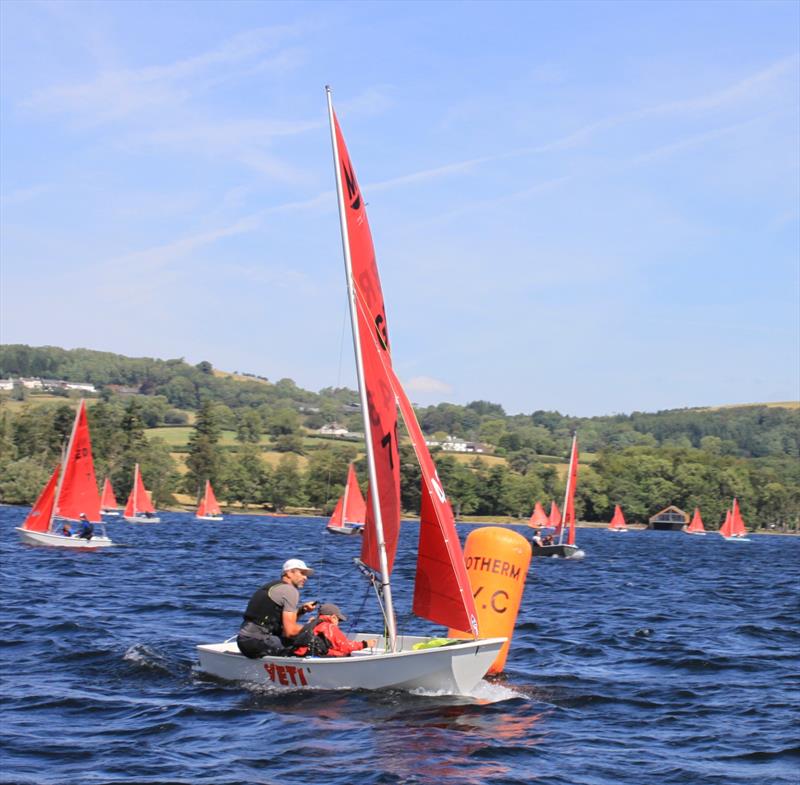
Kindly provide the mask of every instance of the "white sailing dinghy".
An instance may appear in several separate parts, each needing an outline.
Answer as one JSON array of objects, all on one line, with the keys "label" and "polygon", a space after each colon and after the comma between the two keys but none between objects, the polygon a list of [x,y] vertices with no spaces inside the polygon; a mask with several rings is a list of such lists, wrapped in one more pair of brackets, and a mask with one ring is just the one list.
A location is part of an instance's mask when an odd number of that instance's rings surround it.
[{"label": "white sailing dinghy", "polygon": [[726,516],[725,522],[719,531],[725,540],[731,542],[752,542],[747,536],[747,531],[739,509],[738,499],[734,497],[732,507]]},{"label": "white sailing dinghy", "polygon": [[150,500],[149,495],[145,488],[138,463],[136,462],[134,472],[134,482],[124,512],[124,520],[133,523],[156,523],[160,522],[160,518],[155,514],[155,509]]},{"label": "white sailing dinghy", "polygon": [[206,479],[204,494],[198,506],[195,516],[197,520],[222,522],[223,518],[220,507],[215,496],[210,480]]},{"label": "white sailing dinghy", "polygon": [[327,533],[349,535],[362,533],[366,522],[366,503],[361,492],[352,462],[348,470],[347,480],[344,492],[339,499],[332,515],[326,527]]},{"label": "white sailing dinghy", "polygon": [[109,478],[105,477],[103,488],[101,495],[101,515],[111,517],[118,517],[121,513]]},{"label": "white sailing dinghy", "polygon": [[[224,679],[271,684],[289,688],[368,689],[432,690],[467,695],[490,669],[506,638],[479,638],[476,610],[453,515],[411,406],[393,370],[383,297],[365,207],[332,105],[330,89],[326,87],[350,311],[362,414],[364,421],[369,482],[367,520],[362,541],[361,559],[380,592],[387,633],[381,646],[338,658],[265,657],[251,660],[240,654],[234,640],[198,646],[200,670]],[[402,413],[422,472],[421,512],[413,613],[448,628],[470,630],[474,639],[437,644],[441,639],[402,635],[397,632],[390,579],[400,528],[400,463],[396,436],[398,405]],[[352,636],[359,640],[382,637],[371,632]]]},{"label": "white sailing dinghy", "polygon": [[628,530],[626,522],[622,511],[620,505],[617,504],[611,521],[608,527],[609,531],[620,532],[627,532]]},{"label": "white sailing dinghy", "polygon": [[[532,556],[572,559],[582,559],[586,554],[575,544],[576,534],[576,520],[574,502],[578,470],[578,451],[577,434],[574,434],[571,449],[565,494],[563,522],[558,524],[557,530],[558,542],[551,544],[542,545],[532,544]],[[566,543],[564,540],[566,531]]]},{"label": "white sailing dinghy", "polygon": [[690,535],[705,536],[707,533],[704,527],[704,524],[698,507],[696,507],[691,521],[688,527],[684,528],[684,532]]},{"label": "white sailing dinghy", "polygon": [[[106,534],[100,511],[100,500],[94,468],[89,429],[84,400],[81,400],[75,419],[69,441],[61,464],[56,466],[49,480],[22,526],[16,528],[25,543],[43,546],[89,549],[109,547],[114,544]],[[90,539],[78,536],[77,530],[66,535],[65,524],[79,524],[82,513],[93,526],[99,526],[101,533],[93,534]]]}]

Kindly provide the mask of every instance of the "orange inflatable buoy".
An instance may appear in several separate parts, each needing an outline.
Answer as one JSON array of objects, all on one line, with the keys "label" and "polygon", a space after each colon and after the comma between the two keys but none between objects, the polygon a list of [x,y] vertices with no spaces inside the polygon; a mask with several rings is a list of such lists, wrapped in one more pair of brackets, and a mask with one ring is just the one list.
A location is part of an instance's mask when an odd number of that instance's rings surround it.
[{"label": "orange inflatable buoy", "polygon": [[[531,545],[525,537],[513,530],[497,527],[484,527],[473,531],[468,535],[464,549],[465,560],[478,615],[478,623],[481,637],[508,637],[488,672],[499,673],[503,670],[508,653],[531,558]],[[466,632],[450,629],[447,637],[456,638],[467,638],[472,637]]]}]

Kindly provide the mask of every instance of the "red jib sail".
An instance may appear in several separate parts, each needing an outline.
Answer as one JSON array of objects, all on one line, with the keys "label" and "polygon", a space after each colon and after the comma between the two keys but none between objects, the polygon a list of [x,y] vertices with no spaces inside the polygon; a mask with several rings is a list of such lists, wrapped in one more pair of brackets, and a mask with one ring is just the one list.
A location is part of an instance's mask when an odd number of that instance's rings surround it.
[{"label": "red jib sail", "polygon": [[616,505],[614,514],[608,528],[611,529],[626,529],[627,527],[620,505]]},{"label": "red jib sail", "polygon": [[[374,458],[377,487],[388,568],[391,573],[397,546],[400,523],[400,488],[399,455],[397,440],[397,408],[394,394],[383,370],[383,357],[391,367],[388,328],[383,296],[365,206],[335,112],[333,119],[343,193],[353,287],[355,291],[357,329],[368,407],[369,431],[367,437],[371,443]],[[362,544],[361,559],[374,570],[380,571],[377,537],[374,527],[372,497],[373,489],[369,488],[367,504],[367,520]]]},{"label": "red jib sail", "polygon": [[730,536],[738,537],[747,535],[746,528],[740,512],[738,500],[734,497],[731,513]]},{"label": "red jib sail", "polygon": [[564,524],[568,529],[567,543],[574,546],[575,540],[575,532],[576,524],[574,504],[575,492],[577,483],[578,469],[578,451],[577,434],[573,438],[568,474],[566,494],[565,497]]},{"label": "red jib sail", "polygon": [[106,510],[119,508],[112,486],[108,477],[105,478],[101,498],[101,509]]},{"label": "red jib sail", "polygon": [[124,515],[127,517],[134,517],[141,513],[154,513],[155,509],[151,503],[147,492],[144,485],[138,463],[136,463],[134,473],[134,483],[125,508]]},{"label": "red jib sail", "polygon": [[366,520],[366,503],[360,489],[353,465],[349,465],[347,481],[343,495],[339,498],[333,514],[328,523],[328,527],[340,527],[350,524],[364,524]]},{"label": "red jib sail", "polygon": [[687,530],[694,532],[705,532],[704,526],[699,509],[696,507],[690,524]]},{"label": "red jib sail", "polygon": [[414,598],[412,608],[416,615],[447,627],[471,632],[477,638],[479,634],[476,609],[464,558],[451,507],[441,483],[412,406],[393,370],[390,366],[387,371],[395,392],[400,409],[422,472],[420,528]]},{"label": "red jib sail", "polygon": [[60,471],[60,465],[57,465],[54,470],[49,480],[40,494],[30,512],[23,523],[22,528],[31,531],[46,532],[49,530],[54,508],[56,488]]},{"label": "red jib sail", "polygon": [[85,401],[81,400],[75,420],[64,463],[64,467],[57,495],[55,515],[67,519],[78,520],[82,512],[92,522],[101,522],[100,501],[94,467]]},{"label": "red jib sail", "polygon": [[541,504],[537,501],[535,504],[534,510],[529,520],[529,525],[536,528],[549,526],[549,519],[547,515],[544,511]]},{"label": "red jib sail", "polygon": [[214,493],[213,489],[209,480],[206,480],[204,495],[199,504],[196,514],[198,517],[203,516],[217,516],[221,515],[221,510]]}]

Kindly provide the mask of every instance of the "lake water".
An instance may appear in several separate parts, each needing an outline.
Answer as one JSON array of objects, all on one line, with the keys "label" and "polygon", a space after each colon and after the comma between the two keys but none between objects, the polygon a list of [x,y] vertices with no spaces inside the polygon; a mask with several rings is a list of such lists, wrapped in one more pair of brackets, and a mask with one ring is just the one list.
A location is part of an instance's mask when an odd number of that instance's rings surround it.
[{"label": "lake water", "polygon": [[[298,556],[319,570],[303,591],[304,598],[337,601],[361,629],[380,629],[379,617],[362,578],[352,566],[360,539],[325,535],[322,519],[231,516],[222,524],[194,522],[190,515],[165,514],[161,525],[110,524],[110,536],[128,547],[102,552],[72,552],[21,545],[14,530],[28,510],[0,506],[2,570],[2,680],[0,782],[44,785],[185,783],[195,785],[327,783],[367,785],[381,783],[630,785],[796,785],[800,780],[800,747],[798,743],[800,538],[756,535],[751,543],[726,543],[715,535],[694,538],[676,532],[578,530],[578,543],[588,554],[582,562],[533,559],[504,677],[481,685],[473,697],[361,692],[277,691],[216,682],[198,675],[194,645],[231,637],[252,590],[277,575],[284,559]],[[408,615],[417,525],[405,522],[393,584],[401,629],[414,634],[442,631]]]}]

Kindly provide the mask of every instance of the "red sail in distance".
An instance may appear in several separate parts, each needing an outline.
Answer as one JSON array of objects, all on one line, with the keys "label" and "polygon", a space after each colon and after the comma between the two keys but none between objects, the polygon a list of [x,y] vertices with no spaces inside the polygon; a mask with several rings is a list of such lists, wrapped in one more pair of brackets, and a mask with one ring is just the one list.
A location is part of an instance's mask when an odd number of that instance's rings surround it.
[{"label": "red sail in distance", "polygon": [[741,515],[739,507],[738,500],[734,497],[731,515],[730,536],[739,537],[744,537],[747,533],[744,522]]},{"label": "red sail in distance", "polygon": [[561,512],[554,499],[551,503],[551,508],[549,516],[549,525],[556,528],[557,532],[559,531],[562,523],[562,519]]},{"label": "red sail in distance", "polygon": [[101,498],[101,509],[105,510],[118,508],[118,504],[112,487],[109,478],[105,477]]},{"label": "red sail in distance", "polygon": [[529,520],[529,525],[536,528],[549,526],[549,518],[543,509],[541,504],[537,501],[535,504],[534,510]]},{"label": "red sail in distance", "polygon": [[64,467],[56,501],[55,516],[77,521],[83,512],[91,522],[101,522],[100,501],[94,467],[85,401],[81,399],[64,463]]},{"label": "red sail in distance", "polygon": [[50,528],[50,524],[53,516],[56,488],[61,467],[57,464],[49,480],[43,489],[25,520],[22,526],[23,529],[40,532],[47,532]]},{"label": "red sail in distance", "polygon": [[626,529],[627,527],[620,505],[616,505],[614,514],[608,528],[611,529]]},{"label": "red sail in distance", "polygon": [[360,489],[353,465],[349,465],[347,481],[343,495],[339,499],[333,514],[328,523],[330,527],[340,527],[350,524],[364,524],[366,520],[366,503]]},{"label": "red sail in distance", "polygon": [[138,463],[136,463],[134,473],[134,482],[124,513],[125,517],[134,517],[141,513],[154,513],[155,509],[151,503],[147,492],[144,485]]},{"label": "red sail in distance", "polygon": [[[397,407],[394,394],[383,370],[383,358],[391,368],[390,348],[386,312],[365,205],[335,112],[334,127],[343,193],[346,226],[356,304],[356,319],[368,408],[369,432],[366,437],[371,441],[388,568],[391,573],[397,546],[400,523],[400,488],[399,455],[397,440]],[[361,559],[374,570],[380,571],[377,537],[374,527],[372,498],[373,488],[368,491],[367,520],[362,544]]]},{"label": "red sail in distance", "polygon": [[204,495],[199,504],[196,514],[198,516],[217,516],[221,514],[221,510],[214,493],[213,489],[209,480],[206,480]]},{"label": "red sail in distance", "polygon": [[568,531],[567,544],[574,545],[575,541],[575,527],[576,523],[574,505],[575,491],[577,483],[578,469],[578,449],[577,436],[574,436],[572,446],[568,474],[567,492],[565,500],[564,525],[568,527]]},{"label": "red sail in distance", "polygon": [[731,536],[731,513],[730,509],[726,510],[726,515],[725,520],[722,526],[720,527],[719,532],[722,536],[727,537]]},{"label": "red sail in distance", "polygon": [[696,507],[690,524],[687,530],[694,532],[705,532],[704,526],[699,509]]},{"label": "red sail in distance", "polygon": [[412,406],[392,368],[388,366],[387,373],[391,382],[422,473],[420,527],[414,597],[412,609],[416,615],[447,627],[470,632],[476,639],[479,634],[476,609],[464,558],[451,507],[441,483]]}]

